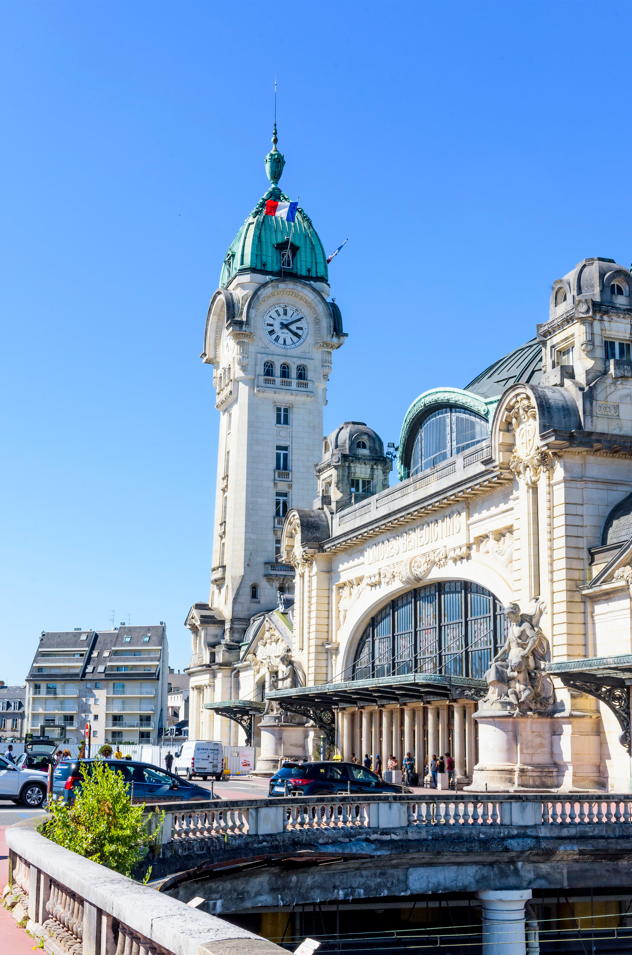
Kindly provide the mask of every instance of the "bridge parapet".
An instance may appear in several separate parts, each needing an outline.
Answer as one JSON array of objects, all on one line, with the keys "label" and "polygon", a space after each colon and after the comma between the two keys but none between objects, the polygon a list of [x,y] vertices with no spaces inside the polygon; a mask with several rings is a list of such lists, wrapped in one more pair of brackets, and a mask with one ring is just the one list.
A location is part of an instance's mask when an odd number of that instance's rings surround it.
[{"label": "bridge parapet", "polygon": [[585,832],[595,826],[632,824],[632,794],[502,794],[435,793],[419,795],[366,796],[360,799],[354,796],[322,797],[286,797],[259,800],[227,801],[211,806],[207,803],[163,806],[166,810],[162,846],[172,843],[185,847],[188,842],[201,848],[203,844],[226,843],[230,840],[302,832],[343,834],[360,830],[407,829],[422,827],[480,827],[484,831],[494,827],[572,827]]}]

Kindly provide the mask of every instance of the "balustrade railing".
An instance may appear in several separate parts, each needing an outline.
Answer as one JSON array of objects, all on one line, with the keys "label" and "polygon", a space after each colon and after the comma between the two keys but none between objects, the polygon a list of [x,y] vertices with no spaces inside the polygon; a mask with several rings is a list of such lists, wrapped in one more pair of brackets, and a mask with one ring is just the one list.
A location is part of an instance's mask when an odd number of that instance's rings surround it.
[{"label": "balustrade railing", "polygon": [[[10,891],[2,894],[20,922],[26,913],[27,927],[31,934],[42,939],[44,950],[59,955],[199,955],[213,951],[238,952],[241,946],[253,955],[284,951],[261,937],[216,917],[195,909],[52,843],[34,829],[35,820],[28,820],[10,827],[5,834],[10,855]],[[237,831],[244,821],[238,810],[231,810],[218,821],[229,831]],[[212,825],[216,820],[211,816],[205,821]]]},{"label": "balustrade railing", "polygon": [[224,801],[217,805],[173,810],[167,805],[162,843],[175,842],[180,848],[207,840],[219,843],[246,836],[288,833],[311,830],[329,831],[379,828],[481,827],[528,826],[549,827],[566,826],[585,828],[598,825],[632,824],[632,795],[607,795],[603,794],[556,796],[541,795],[425,793],[417,795],[355,797],[346,795],[334,797],[284,797],[264,800]]}]

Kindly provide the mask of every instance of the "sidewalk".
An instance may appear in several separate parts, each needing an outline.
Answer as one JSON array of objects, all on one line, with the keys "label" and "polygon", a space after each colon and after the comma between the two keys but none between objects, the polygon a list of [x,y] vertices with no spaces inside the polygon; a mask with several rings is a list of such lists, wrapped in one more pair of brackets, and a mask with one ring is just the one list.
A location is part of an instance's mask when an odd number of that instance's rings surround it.
[{"label": "sidewalk", "polygon": [[[5,955],[32,955],[34,946],[38,943],[34,940],[26,932],[17,925],[11,914],[4,906],[0,904],[0,951]],[[8,882],[8,852],[5,840],[5,827],[0,827],[0,892]]]}]

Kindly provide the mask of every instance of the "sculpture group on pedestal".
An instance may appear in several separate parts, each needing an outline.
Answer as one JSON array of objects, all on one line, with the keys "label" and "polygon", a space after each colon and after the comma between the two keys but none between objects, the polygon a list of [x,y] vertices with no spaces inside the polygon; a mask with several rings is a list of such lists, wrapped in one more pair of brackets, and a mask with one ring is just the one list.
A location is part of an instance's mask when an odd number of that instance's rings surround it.
[{"label": "sculpture group on pedestal", "polygon": [[551,715],[555,706],[555,693],[553,685],[545,670],[545,663],[551,659],[549,642],[538,625],[545,608],[544,602],[535,597],[533,612],[528,614],[521,611],[518,603],[511,603],[505,607],[505,614],[509,624],[505,644],[493,659],[489,669],[484,675],[489,687],[487,695],[481,702],[483,708],[506,712],[512,715]]}]

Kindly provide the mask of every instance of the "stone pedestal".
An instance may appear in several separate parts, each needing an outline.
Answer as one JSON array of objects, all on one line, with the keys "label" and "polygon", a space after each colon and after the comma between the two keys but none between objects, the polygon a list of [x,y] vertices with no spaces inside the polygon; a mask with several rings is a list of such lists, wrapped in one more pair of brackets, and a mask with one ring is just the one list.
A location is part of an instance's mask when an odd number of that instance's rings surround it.
[{"label": "stone pedestal", "polygon": [[261,744],[261,749],[253,775],[271,776],[280,768],[283,761],[289,759],[306,759],[305,744],[307,728],[304,724],[300,724],[288,721],[285,715],[271,713],[264,716],[259,725]]},{"label": "stone pedestal", "polygon": [[449,782],[449,777],[447,772],[442,773],[437,773],[437,791],[447,791],[450,789]]},{"label": "stone pedestal", "polygon": [[383,777],[385,782],[398,785],[402,784],[402,770],[386,770]]},{"label": "stone pedestal", "polygon": [[553,738],[557,730],[555,717],[515,716],[495,709],[491,710],[480,710],[473,715],[479,727],[479,759],[475,767],[471,784],[466,788],[474,792],[505,792],[517,790],[544,790],[557,789],[561,782],[562,773],[554,758],[554,745]]}]

